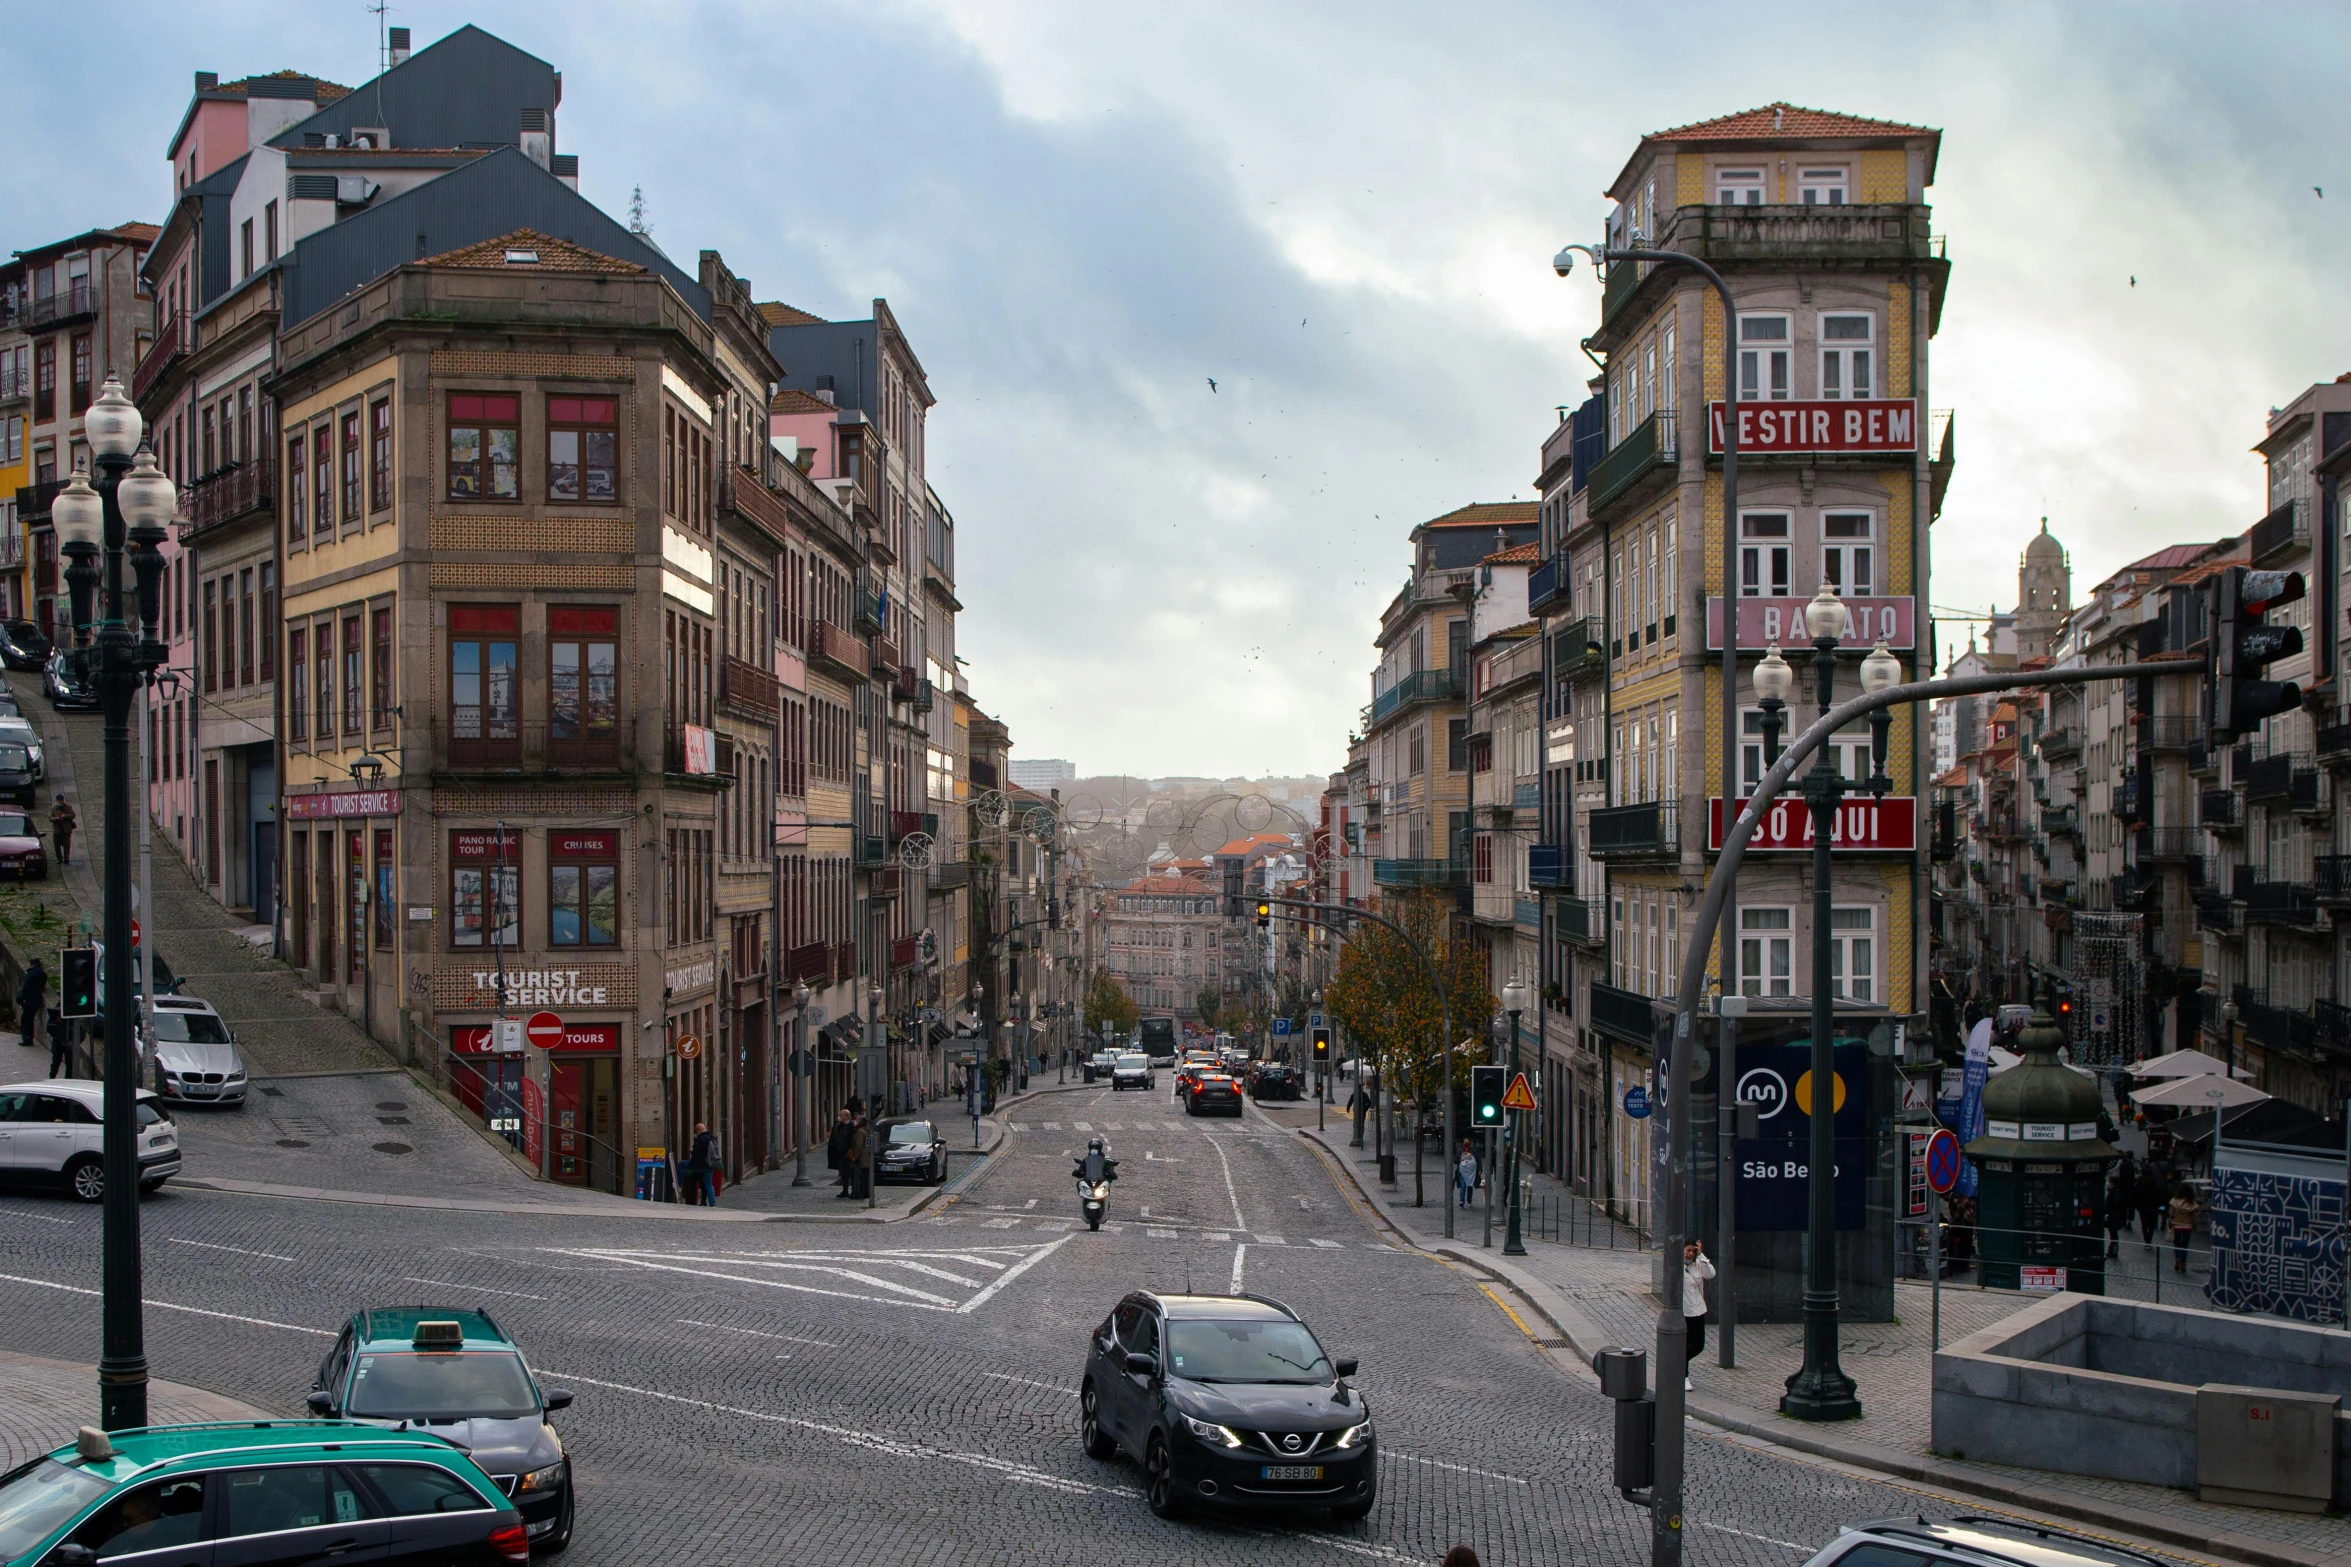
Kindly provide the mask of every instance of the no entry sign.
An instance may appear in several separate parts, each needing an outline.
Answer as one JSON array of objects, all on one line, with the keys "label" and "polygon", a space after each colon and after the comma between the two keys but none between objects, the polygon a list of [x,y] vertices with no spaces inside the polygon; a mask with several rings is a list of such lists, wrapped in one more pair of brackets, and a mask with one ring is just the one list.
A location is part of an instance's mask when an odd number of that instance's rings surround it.
[{"label": "no entry sign", "polygon": [[563,1037],[563,1023],[559,1015],[549,1011],[539,1011],[530,1015],[526,1022],[526,1036],[531,1044],[545,1050],[552,1050],[561,1044]]}]

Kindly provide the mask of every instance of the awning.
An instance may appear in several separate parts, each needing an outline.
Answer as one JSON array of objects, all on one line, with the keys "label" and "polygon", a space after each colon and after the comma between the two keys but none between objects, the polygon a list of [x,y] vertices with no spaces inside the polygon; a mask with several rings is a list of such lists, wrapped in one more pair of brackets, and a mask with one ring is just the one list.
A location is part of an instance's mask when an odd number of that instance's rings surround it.
[{"label": "awning", "polygon": [[2130,1096],[2134,1103],[2144,1106],[2165,1106],[2178,1108],[2209,1109],[2216,1103],[2226,1107],[2259,1103],[2273,1096],[2235,1079],[2212,1074],[2176,1078],[2158,1086],[2134,1091]]},{"label": "awning", "polygon": [[[2175,1051],[2148,1059],[2127,1068],[2133,1077],[2184,1078],[2205,1075],[2226,1075],[2229,1070],[2223,1062],[2198,1050],[2189,1049]],[[2236,1069],[2235,1076],[2242,1077],[2251,1075],[2244,1069]]]}]

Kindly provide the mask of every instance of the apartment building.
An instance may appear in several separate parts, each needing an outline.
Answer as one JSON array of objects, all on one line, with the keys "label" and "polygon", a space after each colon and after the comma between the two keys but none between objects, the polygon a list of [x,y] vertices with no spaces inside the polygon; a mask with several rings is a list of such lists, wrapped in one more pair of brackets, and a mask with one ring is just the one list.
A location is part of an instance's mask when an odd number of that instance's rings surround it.
[{"label": "apartment building", "polygon": [[1104,922],[1104,960],[1109,971],[1145,1015],[1172,1016],[1185,1024],[1200,1021],[1198,998],[1205,992],[1221,997],[1226,988],[1226,940],[1232,941],[1233,978],[1245,974],[1240,931],[1223,917],[1221,892],[1204,878],[1171,872],[1145,875],[1111,893]]},{"label": "apartment building", "polygon": [[1480,564],[1470,608],[1471,636],[1467,698],[1471,820],[1470,879],[1472,930],[1487,959],[1488,987],[1498,996],[1513,977],[1534,978],[1539,970],[1539,908],[1529,878],[1529,851],[1540,838],[1542,644],[1526,603],[1527,579],[1541,558],[1536,543],[1530,542],[1488,555]]}]

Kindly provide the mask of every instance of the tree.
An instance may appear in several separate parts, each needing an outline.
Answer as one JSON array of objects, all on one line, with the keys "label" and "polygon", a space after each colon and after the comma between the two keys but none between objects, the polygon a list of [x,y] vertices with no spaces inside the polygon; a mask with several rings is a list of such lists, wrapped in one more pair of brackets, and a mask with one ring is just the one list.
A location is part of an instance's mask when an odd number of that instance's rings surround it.
[{"label": "tree", "polygon": [[1193,1004],[1196,1019],[1202,1027],[1212,1030],[1221,1027],[1222,999],[1216,987],[1203,985],[1196,993]]},{"label": "tree", "polygon": [[1117,1035],[1129,1035],[1139,1022],[1139,1009],[1116,978],[1105,968],[1097,968],[1084,998],[1084,1022],[1089,1035],[1099,1035],[1106,1022]]}]

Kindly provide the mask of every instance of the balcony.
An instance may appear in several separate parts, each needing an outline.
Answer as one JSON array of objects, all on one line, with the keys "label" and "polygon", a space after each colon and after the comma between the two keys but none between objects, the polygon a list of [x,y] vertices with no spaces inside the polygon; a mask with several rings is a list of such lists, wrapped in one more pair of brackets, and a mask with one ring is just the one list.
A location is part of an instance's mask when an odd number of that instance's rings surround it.
[{"label": "balcony", "polygon": [[1556,680],[1566,681],[1604,673],[1606,665],[1606,654],[1600,639],[1600,624],[1590,617],[1578,617],[1553,632],[1553,675]]},{"label": "balcony", "polygon": [[893,862],[872,866],[868,872],[868,896],[876,900],[896,897],[902,889],[902,868]]},{"label": "balcony", "polygon": [[2117,820],[2128,823],[2142,820],[2145,814],[2145,802],[2137,770],[2125,768],[2122,772],[2114,793],[2114,809]]},{"label": "balcony", "polygon": [[2150,867],[2127,867],[2113,879],[2110,885],[2110,895],[2114,909],[2126,911],[2144,910],[2160,890],[2160,879]]},{"label": "balcony", "polygon": [[1617,1039],[1649,1049],[1655,1049],[1655,1012],[1650,998],[1594,980],[1590,987],[1590,1020],[1593,1027]]},{"label": "balcony", "polygon": [[2220,935],[2239,936],[2243,934],[2244,926],[2235,904],[2223,896],[2198,896],[2195,902],[2197,928]]},{"label": "balcony", "polygon": [[134,402],[142,401],[167,369],[192,349],[192,320],[183,312],[162,329],[136,367],[132,380],[131,393]]},{"label": "balcony", "polygon": [[2273,1005],[2268,992],[2241,985],[2233,987],[2232,998],[2238,1005],[2240,1021],[2249,1040],[2268,1050],[2281,1050],[2309,1059],[2318,1055],[2318,1025],[2314,1007],[2289,1007]]},{"label": "balcony", "polygon": [[2315,887],[2301,883],[2255,879],[2240,882],[2239,895],[2245,906],[2245,918],[2248,924],[2299,926],[2314,926],[2319,918]]},{"label": "balcony", "polygon": [[2307,550],[2309,542],[2308,530],[2298,501],[2291,501],[2267,515],[2253,526],[2249,539],[2250,561],[2257,568],[2276,557],[2297,549]]},{"label": "balcony", "polygon": [[1563,844],[1538,843],[1529,846],[1529,885],[1540,888],[1572,888],[1576,879],[1571,847]]},{"label": "balcony", "polygon": [[2082,834],[2080,806],[2073,804],[2048,808],[2043,811],[2041,819],[2044,831],[2052,837],[2070,837],[2078,840]]},{"label": "balcony", "polygon": [[1523,778],[1514,780],[1508,798],[1509,807],[1514,813],[1538,810],[1541,802],[1541,784],[1539,778]]},{"label": "balcony", "polygon": [[887,815],[890,839],[894,844],[917,832],[937,837],[937,818],[935,814],[892,810]]},{"label": "balcony", "polygon": [[2321,1050],[2351,1057],[2351,1008],[2323,996],[2313,1003],[2316,1040]]},{"label": "balcony", "polygon": [[830,665],[836,672],[856,680],[868,679],[870,668],[869,655],[864,645],[848,632],[826,622],[818,622],[814,628],[815,634],[811,641],[811,656],[819,663]]},{"label": "balcony", "polygon": [[1379,886],[1406,890],[1419,889],[1465,889],[1469,884],[1470,866],[1466,860],[1424,859],[1375,859],[1373,881]]},{"label": "balcony", "polygon": [[2294,757],[2282,752],[2253,759],[2249,767],[2238,773],[2247,801],[2285,800],[2290,796]]},{"label": "balcony", "polygon": [[786,502],[747,470],[724,472],[720,478],[720,505],[733,511],[776,540],[781,541],[796,533]]},{"label": "balcony", "polygon": [[773,675],[729,654],[720,661],[718,701],[772,725],[777,719],[780,707],[781,688]]},{"label": "balcony", "polygon": [[2046,760],[2054,761],[2062,757],[2078,757],[2081,749],[2081,737],[2077,730],[2066,728],[2054,728],[2043,733],[2038,743],[2039,754]]},{"label": "balcony", "polygon": [[1375,697],[1372,708],[1372,721],[1375,725],[1417,703],[1460,699],[1464,689],[1460,668],[1421,670],[1405,677]]},{"label": "balcony", "polygon": [[813,982],[813,988],[823,988],[832,982],[832,946],[821,941],[792,947],[784,951],[780,979],[785,982]]},{"label": "balcony", "polygon": [[2334,721],[2317,725],[2315,732],[2315,753],[2322,765],[2330,767],[2351,767],[2351,718],[2339,713]]},{"label": "balcony", "polygon": [[871,634],[885,630],[886,602],[881,591],[875,587],[869,575],[861,573],[853,589],[853,626],[857,631]]},{"label": "balcony", "polygon": [[2205,738],[2194,739],[2186,748],[2187,767],[2190,774],[2217,774],[2220,752]]},{"label": "balcony", "polygon": [[1678,474],[1679,455],[1675,411],[1661,409],[1646,419],[1621,442],[1607,451],[1594,466],[1587,488],[1589,515],[1596,519],[1620,501],[1630,504],[1662,485],[1652,482]]},{"label": "balcony", "polygon": [[908,935],[891,940],[889,952],[889,964],[892,969],[904,969],[918,966],[920,959],[920,935]]},{"label": "balcony", "polygon": [[191,484],[188,494],[187,511],[190,540],[201,536],[208,530],[256,512],[274,509],[276,476],[273,457],[266,453],[256,459],[224,469]]},{"label": "balcony", "polygon": [[2199,821],[2205,827],[2216,830],[2236,831],[2242,828],[2242,814],[2236,794],[2229,790],[2202,790],[2199,802]]},{"label": "balcony", "polygon": [[1586,946],[1596,946],[1604,943],[1606,935],[1605,917],[1602,900],[1571,897],[1553,898],[1553,929],[1558,939]]},{"label": "balcony", "polygon": [[[493,715],[436,716],[426,728],[441,772],[452,774],[517,774],[633,771],[632,749],[621,726],[601,727],[583,734],[580,724],[568,720],[559,727],[545,720],[500,719]],[[377,726],[381,745],[390,746],[388,721]]]},{"label": "balcony", "polygon": [[2188,751],[2203,740],[2204,732],[2200,719],[2192,716],[2163,714],[2142,716],[2137,723],[2140,749],[2158,751]]},{"label": "balcony", "polygon": [[1519,682],[1541,675],[1543,644],[1540,636],[1527,636],[1499,648],[1489,655],[1480,672],[1477,694],[1482,700]]},{"label": "balcony", "polygon": [[1533,931],[1540,927],[1540,905],[1539,900],[1521,896],[1513,899],[1513,924],[1522,929]]},{"label": "balcony", "polygon": [[1595,809],[1588,814],[1587,828],[1590,855],[1596,859],[1629,860],[1679,856],[1680,846],[1677,804],[1669,800]]},{"label": "balcony", "polygon": [[1529,613],[1538,618],[1567,602],[1571,586],[1566,555],[1564,550],[1547,558],[1529,575],[1527,587]]},{"label": "balcony", "polygon": [[29,330],[43,330],[61,326],[74,319],[91,315],[94,309],[90,285],[87,279],[74,279],[67,291],[32,301],[22,317],[23,325]]},{"label": "balcony", "polygon": [[2202,830],[2182,827],[2160,827],[2141,825],[2135,831],[2132,841],[2140,864],[2180,863],[2200,855]]},{"label": "balcony", "polygon": [[2314,857],[2313,889],[2317,900],[2325,904],[2351,904],[2351,855],[2323,854]]}]

